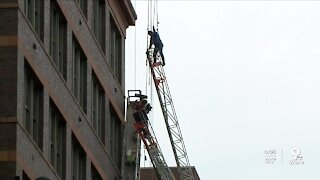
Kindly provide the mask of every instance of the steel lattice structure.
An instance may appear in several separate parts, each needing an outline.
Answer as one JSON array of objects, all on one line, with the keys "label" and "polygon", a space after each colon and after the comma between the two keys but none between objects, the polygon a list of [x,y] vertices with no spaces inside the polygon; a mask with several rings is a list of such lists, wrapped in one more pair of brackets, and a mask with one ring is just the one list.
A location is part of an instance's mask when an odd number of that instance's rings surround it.
[{"label": "steel lattice structure", "polygon": [[150,48],[147,52],[147,58],[155,86],[164,118],[173,151],[175,159],[178,169],[180,177],[180,180],[194,180],[193,176],[186,150],[184,142],[178,121],[170,91],[165,72],[161,63],[162,61],[159,55],[153,56],[154,49]]}]

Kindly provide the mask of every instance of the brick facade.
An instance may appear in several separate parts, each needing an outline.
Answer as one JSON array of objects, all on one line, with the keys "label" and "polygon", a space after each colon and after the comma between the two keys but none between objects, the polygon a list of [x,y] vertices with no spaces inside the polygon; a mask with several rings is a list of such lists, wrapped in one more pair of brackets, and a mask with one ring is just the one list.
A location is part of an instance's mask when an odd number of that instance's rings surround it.
[{"label": "brick facade", "polygon": [[[20,179],[24,176],[33,179],[43,176],[53,179],[72,179],[72,166],[71,157],[72,135],[76,137],[86,154],[86,179],[91,179],[91,168],[95,168],[102,179],[120,179],[122,175],[122,169],[116,166],[111,154],[110,140],[112,141],[109,131],[110,123],[109,106],[113,107],[123,127],[124,123],[125,86],[124,82],[124,45],[126,28],[135,23],[136,16],[129,0],[103,0],[105,11],[105,40],[106,44],[105,49],[101,49],[92,31],[92,0],[87,0],[87,16],[82,11],[76,0],[57,0],[58,5],[67,22],[66,42],[67,72],[65,79],[61,74],[50,54],[50,0],[43,0],[43,16],[40,17],[43,22],[42,33],[38,34],[25,13],[25,0],[0,1],[0,134],[0,179]],[[30,133],[26,130],[25,123],[25,67],[27,63],[31,68],[33,72],[43,86],[43,100],[41,104],[43,125],[42,136],[42,147],[37,146]],[[59,176],[50,161],[50,102],[55,104],[66,122],[65,138],[66,158],[64,163],[66,171],[64,177]],[[72,46],[73,36],[77,39],[86,57],[87,62],[86,77],[87,86],[86,93],[87,106],[85,110],[81,108],[72,91],[73,71],[72,57],[73,58]],[[92,110],[91,97],[92,75],[93,71],[105,91],[105,120],[104,127],[106,131],[103,140],[99,139],[92,126]],[[121,36],[121,66],[123,79],[119,84],[110,66],[110,19],[115,21]]]}]

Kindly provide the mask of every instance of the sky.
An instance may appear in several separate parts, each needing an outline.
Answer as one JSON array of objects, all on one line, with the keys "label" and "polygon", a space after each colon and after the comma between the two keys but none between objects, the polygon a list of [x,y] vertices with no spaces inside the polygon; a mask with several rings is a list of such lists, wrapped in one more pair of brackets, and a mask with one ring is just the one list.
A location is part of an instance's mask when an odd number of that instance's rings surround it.
[{"label": "sky", "polygon": [[[163,53],[166,59],[165,71],[191,165],[195,167],[202,180],[218,179],[223,180],[313,180],[320,179],[319,165],[320,161],[320,23],[320,1],[236,1],[180,1],[158,0],[159,33],[164,45]],[[138,16],[135,27],[130,27],[127,32],[126,47],[126,89],[139,89],[149,96],[153,108],[151,118],[162,151],[169,166],[175,166],[175,162],[157,97],[146,65],[146,56],[148,20],[148,0],[131,0]],[[150,163],[142,162],[141,166],[150,166]]]}]

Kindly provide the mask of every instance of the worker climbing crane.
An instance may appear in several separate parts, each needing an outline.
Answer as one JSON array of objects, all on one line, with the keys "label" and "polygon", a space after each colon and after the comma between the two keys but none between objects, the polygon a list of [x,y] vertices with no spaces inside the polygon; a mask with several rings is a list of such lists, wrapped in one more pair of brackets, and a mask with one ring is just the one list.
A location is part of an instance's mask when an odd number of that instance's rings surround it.
[{"label": "worker climbing crane", "polygon": [[[178,121],[174,108],[168,85],[163,67],[164,62],[163,61],[160,49],[157,50],[154,44],[150,45],[147,51],[147,58],[158,96],[168,133],[178,169],[180,180],[194,180],[192,170],[190,166]],[[128,102],[129,106],[128,110],[133,116],[135,120],[134,126],[148,153],[156,173],[159,180],[176,180],[169,168],[161,151],[147,114],[151,111],[152,107],[147,100],[147,96],[141,94],[141,91],[135,90],[128,91]],[[158,43],[153,41],[152,41],[149,43]],[[137,98],[134,100],[131,98]]]},{"label": "worker climbing crane", "polygon": [[[192,171],[187,154],[186,148],[184,142],[178,120],[175,110],[169,87],[163,66],[165,65],[165,61],[163,53],[163,44],[161,40],[159,34],[158,27],[159,21],[156,22],[156,28],[155,28],[153,19],[155,19],[155,15],[158,16],[157,7],[157,0],[154,4],[154,9],[153,13],[149,12],[148,19],[151,19],[150,24],[148,26],[149,43],[146,54],[147,54],[147,60],[152,77],[160,104],[169,137],[178,170],[179,174],[180,180],[192,180],[194,179]],[[149,18],[152,14],[154,18]]]},{"label": "worker climbing crane", "polygon": [[167,130],[170,140],[175,159],[177,166],[180,178],[180,180],[194,180],[193,176],[186,150],[183,139],[178,120],[175,110],[169,87],[163,66],[164,62],[161,55],[159,51],[155,50],[156,47],[152,46],[147,51],[147,58],[150,69],[159,100],[165,122]]},{"label": "worker climbing crane", "polygon": [[[190,165],[182,135],[173,103],[168,84],[164,69],[165,64],[165,60],[163,52],[163,44],[160,38],[158,27],[158,19],[157,0],[149,0],[148,13],[148,33],[147,52],[146,50],[148,68],[151,74],[157,94],[166,126],[174,156],[178,170],[180,180],[194,180],[193,174]],[[129,100],[128,104],[130,105],[128,110],[134,117],[135,121],[134,126],[142,141],[146,148],[156,173],[159,180],[173,180],[175,179],[166,163],[163,155],[160,149],[160,147],[156,139],[147,115],[151,108],[148,104],[145,98],[140,92],[134,95],[129,95],[130,100],[134,97],[139,99],[133,101]]]}]

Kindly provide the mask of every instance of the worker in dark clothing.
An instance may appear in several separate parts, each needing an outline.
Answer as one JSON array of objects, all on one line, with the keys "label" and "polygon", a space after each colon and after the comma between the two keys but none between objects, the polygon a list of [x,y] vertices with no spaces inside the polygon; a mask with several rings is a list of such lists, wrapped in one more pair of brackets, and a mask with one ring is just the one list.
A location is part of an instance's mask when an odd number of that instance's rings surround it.
[{"label": "worker in dark clothing", "polygon": [[154,56],[155,61],[156,59],[157,54],[159,51],[162,60],[162,64],[163,66],[165,65],[165,61],[164,56],[162,51],[163,47],[163,44],[158,33],[159,32],[156,32],[154,27],[153,26],[153,31],[148,31],[148,34],[151,36],[150,41],[149,50],[153,44],[155,46],[153,54]]}]

